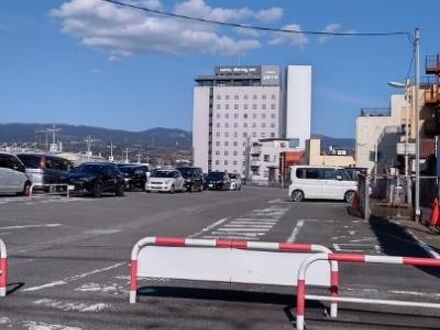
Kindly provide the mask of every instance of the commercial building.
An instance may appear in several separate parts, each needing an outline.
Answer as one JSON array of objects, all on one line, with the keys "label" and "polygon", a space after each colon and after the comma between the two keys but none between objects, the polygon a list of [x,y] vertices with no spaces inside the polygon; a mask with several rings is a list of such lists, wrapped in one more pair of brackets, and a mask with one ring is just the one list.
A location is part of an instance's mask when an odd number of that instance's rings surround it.
[{"label": "commercial building", "polygon": [[295,151],[298,149],[290,145],[291,140],[283,139],[270,138],[268,139],[261,139],[257,142],[253,142],[251,147],[250,154],[251,157],[250,162],[251,173],[249,179],[253,181],[280,182],[280,157],[283,152],[291,151]]},{"label": "commercial building", "polygon": [[[408,106],[408,102],[404,95],[391,95],[390,108],[377,108],[363,109],[356,120],[356,144],[355,149],[356,167],[366,168],[371,172],[375,166],[379,153],[378,155],[379,142],[386,132],[396,131],[390,128],[385,130],[386,127],[401,127],[403,122],[404,107]],[[385,147],[382,151],[381,157],[389,158],[386,153],[391,153],[395,156],[396,145],[394,144],[393,148]]]},{"label": "commercial building", "polygon": [[324,153],[321,150],[321,143],[320,139],[309,139],[306,144],[304,159],[304,163],[310,165],[314,165],[339,166],[346,167],[355,165],[355,161],[353,155],[350,155],[348,150],[342,149],[333,149],[328,152]]},{"label": "commercial building", "polygon": [[[250,178],[251,167],[250,151],[253,143],[261,139],[288,138],[297,146],[303,146],[310,133],[311,66],[288,66],[286,73],[288,78],[284,78],[279,66],[271,65],[255,66],[216,66],[214,75],[198,76],[195,80],[197,84],[193,91],[194,102],[193,119],[193,151],[194,165],[202,167],[205,172],[212,170],[223,170],[240,173]],[[288,75],[299,75],[294,79]],[[304,67],[308,69],[298,70]]]}]

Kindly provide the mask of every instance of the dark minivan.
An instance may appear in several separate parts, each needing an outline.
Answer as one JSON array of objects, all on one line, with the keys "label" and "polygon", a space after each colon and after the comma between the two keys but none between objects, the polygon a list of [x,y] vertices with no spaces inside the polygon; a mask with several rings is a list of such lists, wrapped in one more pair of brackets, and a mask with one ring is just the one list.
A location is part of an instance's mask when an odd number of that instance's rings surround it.
[{"label": "dark minivan", "polygon": [[213,190],[228,190],[230,189],[231,181],[229,177],[228,172],[218,171],[211,171],[207,174],[206,180],[208,184],[208,189]]},{"label": "dark minivan", "polygon": [[196,192],[194,191],[202,192],[204,188],[204,178],[202,169],[198,167],[178,167],[180,168],[176,168],[179,172],[180,171],[185,180],[185,186],[188,192]]},{"label": "dark minivan", "polygon": [[68,160],[58,156],[43,154],[18,154],[17,156],[25,166],[26,172],[31,178],[32,183],[38,187],[38,185],[53,184],[59,184],[63,183],[65,174],[72,168],[72,163]]}]

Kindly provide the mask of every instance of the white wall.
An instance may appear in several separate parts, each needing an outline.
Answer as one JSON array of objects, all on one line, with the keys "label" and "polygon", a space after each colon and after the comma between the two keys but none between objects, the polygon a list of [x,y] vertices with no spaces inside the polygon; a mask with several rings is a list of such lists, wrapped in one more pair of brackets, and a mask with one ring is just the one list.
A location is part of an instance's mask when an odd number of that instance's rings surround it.
[{"label": "white wall", "polygon": [[201,167],[204,172],[208,172],[209,135],[209,99],[210,87],[201,87],[195,86],[193,92],[193,100],[194,104],[193,119],[193,134],[192,138],[193,148],[193,160],[194,166]]},{"label": "white wall", "polygon": [[401,116],[401,112],[407,104],[404,95],[392,95],[390,100],[391,116],[368,116],[364,117],[360,116],[356,118],[356,166],[368,168],[370,172],[374,168],[375,162],[369,158],[373,154],[383,135],[385,127],[390,126],[398,126],[402,123]]},{"label": "white wall", "polygon": [[301,148],[305,148],[305,142],[310,138],[311,128],[311,99],[312,77],[312,67],[309,65],[289,65],[287,68],[286,113],[286,138],[290,139],[299,138],[299,145]]}]

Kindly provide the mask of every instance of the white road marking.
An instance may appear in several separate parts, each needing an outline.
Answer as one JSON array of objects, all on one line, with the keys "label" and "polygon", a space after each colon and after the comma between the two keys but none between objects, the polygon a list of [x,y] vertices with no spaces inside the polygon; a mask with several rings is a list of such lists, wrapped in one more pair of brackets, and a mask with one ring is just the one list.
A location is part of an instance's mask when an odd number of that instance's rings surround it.
[{"label": "white road marking", "polygon": [[56,286],[64,285],[68,283],[73,282],[91,275],[103,272],[117,268],[127,264],[126,262],[120,262],[122,263],[117,263],[108,267],[98,269],[80,274],[61,280],[52,282],[38,286],[36,286],[24,289],[23,291],[37,291],[48,288]]},{"label": "white road marking", "polygon": [[91,312],[97,312],[108,309],[111,307],[109,304],[101,303],[90,304],[80,303],[67,302],[53,299],[46,298],[34,301],[33,304],[40,305],[60,310],[64,311]]},{"label": "white road marking", "polygon": [[0,230],[5,230],[18,229],[37,228],[43,227],[46,228],[50,228],[62,226],[61,224],[42,224],[40,225],[22,225],[8,226],[0,227]]},{"label": "white road marking", "polygon": [[353,236],[357,233],[353,230],[350,230],[349,233],[349,235]]},{"label": "white road marking", "polygon": [[269,228],[253,228],[249,227],[239,228],[230,228],[222,227],[221,231],[226,232],[259,232],[263,233],[268,231],[271,229]]},{"label": "white road marking", "polygon": [[304,220],[298,220],[295,227],[292,232],[290,236],[288,237],[287,242],[291,243],[295,241],[300,231],[304,225]]},{"label": "white road marking", "polygon": [[366,238],[358,239],[354,239],[350,240],[350,243],[358,243],[367,241],[371,241],[376,240],[376,238],[370,237],[364,237]]},{"label": "white road marking", "polygon": [[22,291],[38,291],[44,289],[53,287],[63,285],[68,283],[62,280],[60,281],[56,281],[45,284],[40,286],[36,286],[28,288],[26,288]]},{"label": "white road marking", "polygon": [[379,253],[382,251],[380,246],[378,245],[372,244],[368,244],[348,243],[340,243],[336,244],[333,244],[333,248],[337,251],[345,251],[358,252],[362,252],[374,250],[375,252]]},{"label": "white road marking", "polygon": [[439,254],[436,252],[429,246],[424,242],[414,235],[410,229],[406,228],[405,231],[405,232],[413,238],[419,245],[421,247],[431,256],[436,259],[440,259],[440,254]]},{"label": "white road marking", "polygon": [[227,219],[228,221],[228,217],[221,219],[208,226],[204,228],[200,231],[194,234],[188,236],[188,238],[192,238],[200,235],[204,233],[208,232],[214,228],[225,222]]},{"label": "white road marking", "polygon": [[91,229],[93,230],[88,230],[83,232],[83,233],[88,234],[105,235],[107,235],[117,233],[122,231],[119,229]]},{"label": "white road marking", "polygon": [[248,224],[242,224],[230,223],[232,224],[227,224],[223,227],[236,228],[269,228],[269,229],[273,227],[272,225],[266,225]]},{"label": "white road marking", "polygon": [[126,285],[123,286],[118,284],[119,283],[114,283],[106,285],[102,285],[98,283],[86,283],[79,287],[74,289],[74,291],[85,292],[94,292],[114,294],[122,294],[129,293],[129,290],[128,290]]},{"label": "white road marking", "polygon": [[24,327],[28,329],[26,330],[82,330],[82,328],[78,327],[74,327],[56,324],[51,324],[40,322],[30,321],[26,321],[21,323],[23,328]]}]

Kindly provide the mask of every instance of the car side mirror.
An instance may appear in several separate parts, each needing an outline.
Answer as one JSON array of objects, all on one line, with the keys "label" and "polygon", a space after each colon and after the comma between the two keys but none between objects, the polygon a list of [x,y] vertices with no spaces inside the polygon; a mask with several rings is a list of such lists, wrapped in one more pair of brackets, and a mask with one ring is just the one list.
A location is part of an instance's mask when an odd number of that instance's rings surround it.
[{"label": "car side mirror", "polygon": [[336,178],[338,181],[342,181],[342,176],[338,175],[337,174]]}]

